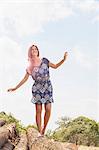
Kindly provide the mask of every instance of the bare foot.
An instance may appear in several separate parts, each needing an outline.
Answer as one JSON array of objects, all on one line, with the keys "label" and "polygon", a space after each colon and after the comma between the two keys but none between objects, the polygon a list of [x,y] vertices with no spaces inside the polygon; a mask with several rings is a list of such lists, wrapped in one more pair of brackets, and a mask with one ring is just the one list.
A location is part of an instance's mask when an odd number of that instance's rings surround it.
[{"label": "bare foot", "polygon": [[43,137],[44,136],[40,133],[39,132],[37,138]]},{"label": "bare foot", "polygon": [[45,131],[45,128],[43,127],[42,126],[41,135],[44,135]]}]

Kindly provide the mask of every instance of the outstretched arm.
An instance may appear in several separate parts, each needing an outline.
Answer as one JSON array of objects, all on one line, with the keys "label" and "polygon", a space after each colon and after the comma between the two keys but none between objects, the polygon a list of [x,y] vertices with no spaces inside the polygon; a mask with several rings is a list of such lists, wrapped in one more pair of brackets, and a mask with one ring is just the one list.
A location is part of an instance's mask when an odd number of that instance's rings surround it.
[{"label": "outstretched arm", "polygon": [[62,64],[64,64],[62,63],[66,60],[67,56],[67,52],[64,53],[64,57],[59,63],[55,64],[54,64],[50,62],[49,63],[49,67],[56,69]]},{"label": "outstretched arm", "polygon": [[11,88],[7,90],[8,92],[13,91],[14,91],[24,84],[27,80],[29,76],[30,75],[26,72],[25,76],[24,77],[15,88]]}]

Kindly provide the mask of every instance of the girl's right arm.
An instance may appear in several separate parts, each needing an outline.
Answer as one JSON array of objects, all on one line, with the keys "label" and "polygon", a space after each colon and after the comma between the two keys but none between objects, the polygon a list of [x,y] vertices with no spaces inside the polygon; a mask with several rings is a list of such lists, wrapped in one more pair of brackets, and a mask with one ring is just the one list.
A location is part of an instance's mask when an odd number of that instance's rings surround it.
[{"label": "girl's right arm", "polygon": [[29,76],[28,72],[27,71],[24,77],[20,82],[15,88],[11,88],[7,90],[8,92],[13,91],[14,91],[24,84],[27,80]]}]

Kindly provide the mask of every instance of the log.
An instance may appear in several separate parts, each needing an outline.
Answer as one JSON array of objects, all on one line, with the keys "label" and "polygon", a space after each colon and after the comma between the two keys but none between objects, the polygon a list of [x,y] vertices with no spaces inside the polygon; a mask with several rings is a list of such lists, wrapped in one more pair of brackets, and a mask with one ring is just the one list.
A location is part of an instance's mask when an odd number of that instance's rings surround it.
[{"label": "log", "polygon": [[13,150],[14,149],[14,145],[9,141],[3,146],[2,150]]},{"label": "log", "polygon": [[65,146],[63,147],[66,148],[69,150],[78,150],[78,146],[74,143],[61,143]]},{"label": "log", "polygon": [[1,131],[1,128],[0,131],[0,147],[1,149],[3,145],[7,142],[10,135],[10,133],[8,129],[5,129]]},{"label": "log", "polygon": [[1,127],[7,122],[5,120],[0,120],[0,127]]},{"label": "log", "polygon": [[32,145],[31,149],[29,150],[69,150],[66,148],[64,148],[60,142],[55,142],[51,140],[46,138],[47,137],[41,137],[37,139]]},{"label": "log", "polygon": [[79,145],[78,148],[78,150],[99,150],[99,147],[89,146],[90,147],[86,146]]},{"label": "log", "polygon": [[15,138],[16,134],[16,127],[15,123],[10,123],[12,124],[9,124],[5,127],[9,130],[10,134],[10,138],[12,139]]},{"label": "log", "polygon": [[34,128],[28,128],[27,132],[28,144],[30,150],[32,146],[32,145],[35,141],[38,135],[37,129],[36,131]]},{"label": "log", "polygon": [[13,138],[14,136],[15,124],[8,124],[10,125],[5,125],[1,127],[0,128],[0,148],[2,148],[3,147],[5,143],[7,143],[9,138]]},{"label": "log", "polygon": [[19,142],[15,148],[13,149],[16,150],[27,150],[28,148],[28,142],[26,133],[22,133],[19,135],[20,139]]},{"label": "log", "polygon": [[37,137],[38,135],[38,131],[33,128],[29,128],[27,131],[27,133],[29,148],[31,150],[67,150],[67,149],[63,147],[63,145],[59,142],[54,142],[54,140],[51,140],[46,137],[47,136],[41,137]]}]

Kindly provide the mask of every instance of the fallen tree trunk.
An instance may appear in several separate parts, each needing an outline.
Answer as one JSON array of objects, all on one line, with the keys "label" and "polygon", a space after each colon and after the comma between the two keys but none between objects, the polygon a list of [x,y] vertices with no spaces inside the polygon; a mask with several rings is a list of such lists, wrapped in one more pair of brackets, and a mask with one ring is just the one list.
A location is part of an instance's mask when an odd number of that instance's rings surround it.
[{"label": "fallen tree trunk", "polygon": [[0,127],[1,127],[7,122],[5,120],[0,120]]},{"label": "fallen tree trunk", "polygon": [[78,150],[78,146],[74,143],[68,143],[64,142],[66,143],[61,143],[64,147],[65,148],[69,150]]},{"label": "fallen tree trunk", "polygon": [[27,133],[29,148],[31,150],[69,150],[63,146],[60,142],[56,142],[53,140],[51,140],[46,137],[37,137],[38,135],[38,131],[33,128],[29,128],[27,131]]},{"label": "fallen tree trunk", "polygon": [[15,150],[27,150],[28,148],[28,142],[26,133],[21,133],[19,137],[20,139],[18,143],[14,149]]},{"label": "fallen tree trunk", "polygon": [[[0,127],[0,150],[28,150],[28,146],[29,146],[29,150],[99,150],[99,147],[95,147],[89,146],[91,147],[83,146],[79,146],[81,145],[76,146],[76,144],[71,143],[67,143],[57,142],[52,139],[48,139],[46,136],[42,137],[36,137],[38,136],[38,132],[37,130],[33,128],[29,128],[27,131],[27,136],[26,133],[21,133],[17,139],[14,132],[15,130],[15,124],[8,124],[10,125],[5,125],[2,127]],[[12,143],[14,142],[10,141],[12,137],[12,140],[14,137],[14,139],[16,138],[18,144],[14,144]]]},{"label": "fallen tree trunk", "polygon": [[0,148],[7,142],[10,135],[10,133],[8,129],[5,129],[1,130],[0,128]]},{"label": "fallen tree trunk", "polygon": [[99,147],[89,146],[90,147],[86,146],[79,145],[78,148],[78,150],[99,150]]},{"label": "fallen tree trunk", "polygon": [[14,149],[14,145],[9,141],[2,147],[2,150],[13,150]]},{"label": "fallen tree trunk", "polygon": [[28,140],[29,148],[31,150],[31,148],[36,139],[38,135],[38,134],[37,130],[33,128],[29,128],[27,131],[27,136]]},{"label": "fallen tree trunk", "polygon": [[7,144],[9,137],[10,139],[14,137],[15,125],[16,124],[8,124],[10,125],[5,125],[2,127],[0,127],[0,148],[2,148],[3,147],[6,142]]}]

